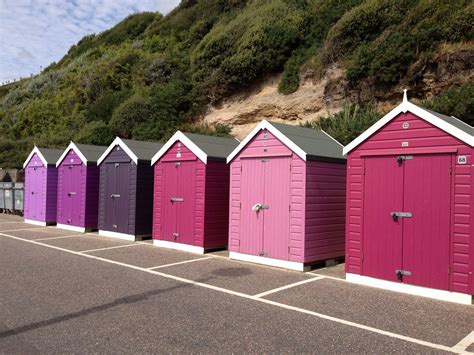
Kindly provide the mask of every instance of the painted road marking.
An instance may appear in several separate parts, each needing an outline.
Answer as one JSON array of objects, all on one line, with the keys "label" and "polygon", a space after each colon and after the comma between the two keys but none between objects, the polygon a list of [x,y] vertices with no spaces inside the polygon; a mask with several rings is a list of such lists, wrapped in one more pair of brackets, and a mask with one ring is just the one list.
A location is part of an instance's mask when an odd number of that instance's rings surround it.
[{"label": "painted road marking", "polygon": [[285,304],[227,289],[171,275],[165,273],[136,266],[92,255],[73,251],[52,245],[46,244],[32,240],[28,240],[3,233],[0,234],[2,236],[24,242],[38,245],[76,255],[121,266],[148,273],[161,276],[165,278],[200,287],[259,302],[275,306],[281,308],[312,316],[359,329],[365,330],[369,332],[401,340],[415,344],[454,353],[459,353],[459,351],[451,347],[422,340],[380,329],[320,313]]},{"label": "painted road marking", "polygon": [[474,354],[471,352],[467,352],[466,350],[470,345],[474,343],[474,331],[473,331],[470,333],[458,343],[454,346],[452,347],[453,351],[454,351],[465,354]]},{"label": "painted road marking", "polygon": [[317,276],[319,277],[314,277],[301,281],[270,290],[254,295],[254,297],[260,298],[265,296],[291,288],[304,284],[315,281],[326,278],[323,276]]},{"label": "painted road marking", "polygon": [[119,248],[134,246],[141,245],[139,244],[131,243],[133,244],[120,245],[118,246],[108,247],[93,249],[89,250],[79,251],[79,253],[87,253],[91,252],[107,250]]},{"label": "painted road marking", "polygon": [[78,234],[74,235],[64,236],[51,237],[36,239],[38,241],[43,241],[57,239],[69,238],[74,237],[78,237],[82,235],[83,234]]},{"label": "painted road marking", "polygon": [[1,225],[6,224],[19,223],[23,223],[23,221],[19,220],[21,221],[14,221],[4,222],[0,222]]},{"label": "painted road marking", "polygon": [[[35,230],[39,232],[42,232],[38,230],[40,229],[47,228],[45,227],[33,226],[29,228],[25,228],[17,229],[7,230],[1,231],[2,233],[9,232],[24,231]],[[44,231],[43,233],[45,233]]]},{"label": "painted road marking", "polygon": [[182,264],[204,260],[210,259],[213,257],[203,257],[205,258],[201,258],[189,260],[173,263],[162,265],[154,267],[146,268],[149,270],[159,269]]}]

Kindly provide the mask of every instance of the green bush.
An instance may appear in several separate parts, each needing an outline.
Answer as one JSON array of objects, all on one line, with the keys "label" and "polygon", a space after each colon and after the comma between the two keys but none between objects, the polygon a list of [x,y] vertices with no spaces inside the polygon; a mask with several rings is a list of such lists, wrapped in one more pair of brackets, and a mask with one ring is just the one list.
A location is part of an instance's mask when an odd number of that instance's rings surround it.
[{"label": "green bush", "polygon": [[144,98],[136,96],[133,96],[123,103],[114,111],[109,124],[114,133],[123,138],[132,138],[132,132],[139,123],[150,121],[152,116],[152,111],[151,106],[148,100]]},{"label": "green bush", "polygon": [[85,124],[81,130],[74,136],[74,141],[78,143],[107,146],[110,145],[115,137],[114,132],[102,121],[95,121]]},{"label": "green bush", "polygon": [[340,112],[321,118],[317,121],[315,121],[304,124],[305,127],[323,130],[343,145],[346,145],[356,138],[382,117],[382,114],[378,112],[371,106],[361,106],[357,104],[347,104]]},{"label": "green bush", "polygon": [[459,86],[456,85],[449,88],[443,92],[441,94],[430,99],[422,102],[423,106],[434,111],[450,116],[454,116],[474,127],[474,82],[469,82]]}]

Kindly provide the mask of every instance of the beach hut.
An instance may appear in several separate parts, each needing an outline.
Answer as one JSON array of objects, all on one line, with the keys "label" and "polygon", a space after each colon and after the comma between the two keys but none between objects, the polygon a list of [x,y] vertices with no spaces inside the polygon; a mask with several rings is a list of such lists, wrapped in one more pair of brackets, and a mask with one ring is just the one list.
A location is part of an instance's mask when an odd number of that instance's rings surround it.
[{"label": "beach hut", "polygon": [[302,271],[310,264],[320,261],[333,260],[344,255],[346,161],[342,155],[342,146],[325,132],[313,129],[271,122],[263,120],[228,157],[231,171],[230,186],[230,213],[229,242],[230,258],[282,267]]},{"label": "beach hut", "polygon": [[177,131],[151,160],[155,170],[153,241],[154,245],[203,254],[205,250],[226,247],[228,242],[229,169],[225,159],[237,146],[239,142],[235,139],[215,137],[196,134],[184,133]]},{"label": "beach hut", "polygon": [[153,168],[150,160],[163,145],[158,143],[145,142],[123,139],[117,137],[98,160],[100,171],[99,200],[99,235],[129,240],[141,239],[145,236],[152,236],[153,185]]},{"label": "beach hut", "polygon": [[403,102],[391,111],[343,149],[348,158],[346,245],[346,279],[352,282],[445,300],[471,304],[474,291],[474,192],[473,128],[454,117],[444,115],[416,106],[408,101],[405,93]]},{"label": "beach hut", "polygon": [[57,174],[56,163],[63,151],[55,149],[40,148],[35,146],[24,163],[23,167],[25,171],[24,217],[26,223],[41,225],[47,225],[56,223],[57,191]]},{"label": "beach hut", "polygon": [[98,158],[104,153],[106,147],[100,146],[78,144],[72,143],[66,148],[56,164],[58,171],[58,190],[57,213],[57,227],[81,232],[97,229],[98,223],[99,169],[97,162]]}]

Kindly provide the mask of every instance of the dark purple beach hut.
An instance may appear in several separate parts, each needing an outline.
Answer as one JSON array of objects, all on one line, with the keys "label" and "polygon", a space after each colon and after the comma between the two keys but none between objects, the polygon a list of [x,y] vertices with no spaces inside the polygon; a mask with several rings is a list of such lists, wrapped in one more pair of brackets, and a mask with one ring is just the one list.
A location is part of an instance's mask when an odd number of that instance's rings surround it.
[{"label": "dark purple beach hut", "polygon": [[117,137],[98,160],[100,171],[99,204],[99,235],[114,237],[129,240],[136,240],[146,236],[151,236],[152,232],[153,206],[153,181],[154,177],[151,159],[162,146],[163,144],[122,139]]},{"label": "dark purple beach hut", "polygon": [[58,189],[57,212],[57,227],[82,232],[89,230],[97,229],[98,223],[99,168],[96,162],[108,147],[89,145],[71,143],[65,150],[56,164],[58,171]]},{"label": "dark purple beach hut", "polygon": [[26,223],[41,225],[53,224],[56,223],[57,197],[57,174],[56,163],[63,151],[54,149],[40,148],[35,146],[24,163],[23,167],[25,172],[24,218]]}]

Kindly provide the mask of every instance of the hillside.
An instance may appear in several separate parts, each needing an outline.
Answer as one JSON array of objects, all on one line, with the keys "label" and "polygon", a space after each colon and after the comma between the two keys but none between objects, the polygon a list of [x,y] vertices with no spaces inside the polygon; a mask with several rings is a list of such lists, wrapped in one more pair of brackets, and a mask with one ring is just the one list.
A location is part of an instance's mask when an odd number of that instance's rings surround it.
[{"label": "hillside", "polygon": [[[183,0],[179,7],[165,17],[157,13],[142,13],[129,16],[110,30],[83,38],[57,63],[53,63],[37,76],[0,88],[0,167],[19,167],[33,144],[54,147],[65,146],[71,139],[83,143],[108,145],[114,136],[156,141],[167,139],[177,128],[210,134],[243,136],[256,121],[267,118],[298,124],[328,116],[320,122],[332,125],[333,133],[344,143],[400,100],[402,88],[409,88],[410,99],[422,100],[424,105],[447,114],[452,114],[474,125],[474,5],[473,1],[327,0]],[[352,126],[336,124],[341,117],[351,117]]]}]

